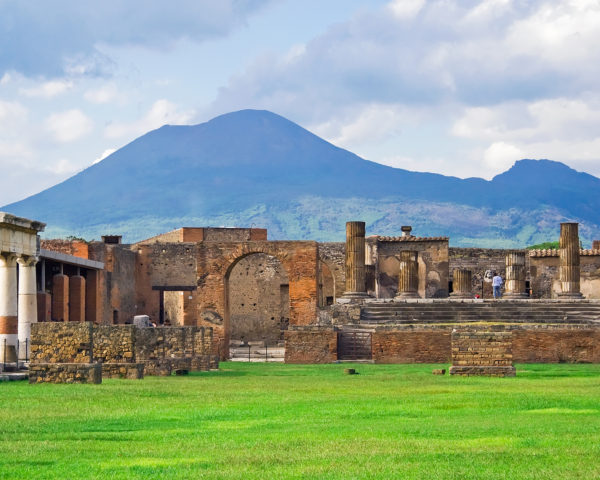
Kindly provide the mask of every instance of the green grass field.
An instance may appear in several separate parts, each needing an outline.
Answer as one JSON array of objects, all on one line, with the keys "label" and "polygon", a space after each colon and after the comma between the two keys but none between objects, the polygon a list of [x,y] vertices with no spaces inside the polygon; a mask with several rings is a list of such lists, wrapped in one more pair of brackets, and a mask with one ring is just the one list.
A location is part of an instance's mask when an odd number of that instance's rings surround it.
[{"label": "green grass field", "polygon": [[420,479],[600,479],[600,365],[517,365],[517,378],[451,378],[431,375],[432,365],[353,365],[361,375],[343,375],[344,365],[297,366],[291,365],[222,363],[220,372],[199,373],[184,377],[148,377],[143,380],[105,380],[102,385],[29,385],[24,382],[0,382],[0,479],[102,479],[287,478],[340,479],[363,478]]}]

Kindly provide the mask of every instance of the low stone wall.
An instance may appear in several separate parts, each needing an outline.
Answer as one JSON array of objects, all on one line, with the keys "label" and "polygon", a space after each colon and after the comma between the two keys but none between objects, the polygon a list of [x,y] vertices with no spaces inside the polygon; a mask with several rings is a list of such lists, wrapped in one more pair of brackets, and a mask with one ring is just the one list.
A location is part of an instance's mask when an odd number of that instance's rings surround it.
[{"label": "low stone wall", "polygon": [[372,333],[372,357],[375,363],[448,363],[451,358],[451,333],[450,328],[438,328],[427,330],[417,330],[412,328],[401,330],[379,330]]},{"label": "low stone wall", "polygon": [[[31,338],[31,366],[55,364],[61,375],[47,374],[48,381],[60,381],[65,375],[60,365],[97,363],[101,366],[101,374],[108,378],[143,378],[143,375],[170,375],[173,370],[206,370],[218,368],[218,358],[212,354],[213,346],[213,335],[212,328],[191,326],[183,327],[141,328],[131,325],[93,325],[92,323],[55,322],[33,324]],[[73,369],[65,367],[69,372]]]},{"label": "low stone wall", "polygon": [[144,363],[101,363],[102,373],[102,378],[111,378],[134,379],[144,379]]},{"label": "low stone wall", "polygon": [[85,383],[100,384],[102,380],[102,368],[101,364],[95,363],[39,363],[35,364],[30,364],[29,371],[29,383]]},{"label": "low stone wall", "polygon": [[512,332],[501,325],[490,325],[483,327],[460,327],[453,330],[451,338],[452,344],[452,365],[450,369],[450,375],[470,376],[474,375],[497,376],[502,377],[515,375],[515,370],[512,364]]},{"label": "low stone wall", "polygon": [[49,322],[47,323],[35,323],[31,325],[31,340],[30,363],[35,364],[64,363],[93,363],[93,325],[89,323],[73,323]]},{"label": "low stone wall", "polygon": [[302,364],[330,363],[337,360],[337,332],[330,328],[307,327],[300,329],[292,329],[285,332],[285,363]]}]

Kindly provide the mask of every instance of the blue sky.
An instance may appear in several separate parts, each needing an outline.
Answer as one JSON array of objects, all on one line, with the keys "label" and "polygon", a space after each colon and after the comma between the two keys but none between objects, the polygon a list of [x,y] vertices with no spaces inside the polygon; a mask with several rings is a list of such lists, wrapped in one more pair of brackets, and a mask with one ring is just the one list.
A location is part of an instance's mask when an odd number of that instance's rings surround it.
[{"label": "blue sky", "polygon": [[170,0],[105,0],[91,3],[72,0],[0,0],[0,205],[18,200],[63,180],[148,131],[164,124],[198,124],[226,112],[247,108],[268,109],[289,118],[326,139],[365,158],[396,167],[467,177],[491,178],[522,158],[550,158],[600,177],[600,3],[596,0],[551,1],[471,0]]}]

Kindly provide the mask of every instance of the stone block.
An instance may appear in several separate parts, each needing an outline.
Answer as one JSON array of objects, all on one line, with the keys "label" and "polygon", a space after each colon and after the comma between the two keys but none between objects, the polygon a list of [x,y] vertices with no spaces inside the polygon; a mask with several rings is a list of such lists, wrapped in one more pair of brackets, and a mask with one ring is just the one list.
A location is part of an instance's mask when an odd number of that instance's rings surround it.
[{"label": "stone block", "polygon": [[98,363],[37,363],[29,365],[29,383],[85,383],[100,384],[102,381],[102,365]]},{"label": "stone block", "polygon": [[102,363],[102,378],[140,379],[144,378],[144,363]]}]

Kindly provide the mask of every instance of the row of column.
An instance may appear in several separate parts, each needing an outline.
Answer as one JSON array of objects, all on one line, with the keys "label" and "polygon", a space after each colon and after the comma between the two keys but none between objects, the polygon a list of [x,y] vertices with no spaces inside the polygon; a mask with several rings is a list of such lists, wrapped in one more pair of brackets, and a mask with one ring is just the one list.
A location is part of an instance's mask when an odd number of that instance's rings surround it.
[{"label": "row of column", "polygon": [[[35,256],[21,256],[11,253],[1,253],[0,258],[0,362],[6,361],[13,362],[20,358],[25,358],[27,354],[27,344],[30,338],[31,324],[37,322],[37,297],[36,274],[35,266],[38,260]],[[17,263],[19,267],[19,275],[17,278]],[[15,351],[18,343],[19,351]]]},{"label": "row of column", "polygon": [[[367,298],[365,276],[365,222],[346,222],[346,291],[343,297],[350,298]],[[560,244],[560,261],[559,274],[562,292],[559,296],[570,298],[581,298],[580,285],[580,247],[577,223],[561,223]],[[506,255],[506,267],[505,298],[526,298],[526,265],[524,252],[511,252]],[[418,251],[402,251],[399,256],[400,264],[398,282],[398,291],[396,298],[400,299],[411,298],[418,298]],[[472,272],[465,269],[454,270],[453,297],[470,297],[472,293]]]}]

